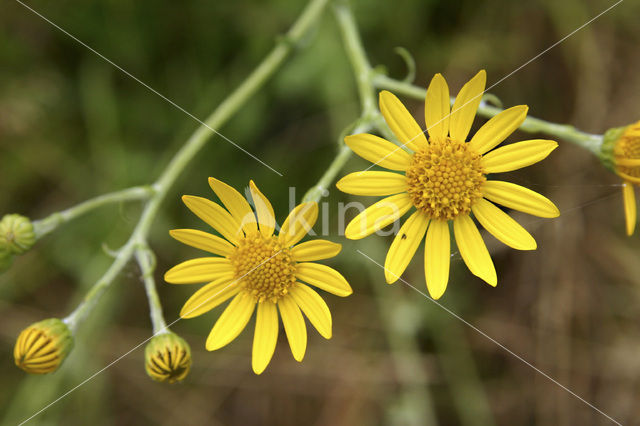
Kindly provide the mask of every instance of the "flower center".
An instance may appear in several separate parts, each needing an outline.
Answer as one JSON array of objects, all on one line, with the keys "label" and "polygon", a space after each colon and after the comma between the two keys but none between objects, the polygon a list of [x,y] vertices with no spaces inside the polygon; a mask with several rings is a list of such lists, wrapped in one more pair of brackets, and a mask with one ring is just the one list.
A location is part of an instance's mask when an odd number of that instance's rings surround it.
[{"label": "flower center", "polygon": [[[640,160],[640,122],[637,122],[627,128],[622,135],[616,144],[614,150],[614,155],[617,160],[627,160],[631,159]],[[629,166],[617,164],[617,169],[621,172],[634,177],[640,178],[640,166]]]},{"label": "flower center", "polygon": [[243,238],[229,257],[235,270],[235,277],[246,291],[251,294],[259,301],[270,300],[274,303],[287,294],[289,289],[295,282],[295,263],[292,259],[290,250],[280,245],[275,237],[264,238],[260,233],[254,233]]},{"label": "flower center", "polygon": [[410,166],[406,173],[409,194],[415,207],[425,213],[430,219],[450,220],[460,215],[469,213],[474,202],[482,197],[481,186],[486,181],[481,164],[481,155],[469,150],[467,144],[447,138],[443,140],[431,140],[428,147],[415,153]]}]

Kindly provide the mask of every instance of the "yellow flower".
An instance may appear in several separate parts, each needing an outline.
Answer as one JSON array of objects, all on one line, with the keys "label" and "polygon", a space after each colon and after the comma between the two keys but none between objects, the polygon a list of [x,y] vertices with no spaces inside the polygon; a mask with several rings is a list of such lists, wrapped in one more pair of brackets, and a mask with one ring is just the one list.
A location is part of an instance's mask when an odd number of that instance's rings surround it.
[{"label": "yellow flower", "polygon": [[496,238],[515,249],[534,250],[537,244],[528,232],[493,203],[538,216],[549,218],[559,216],[559,211],[551,201],[539,194],[516,184],[498,180],[487,180],[486,174],[507,172],[531,165],[545,158],[558,144],[549,140],[531,140],[515,143],[493,150],[521,125],[527,114],[527,106],[515,106],[496,115],[477,131],[470,141],[466,141],[485,87],[486,74],[483,69],[461,89],[451,110],[448,85],[440,73],[434,76],[428,88],[425,103],[425,116],[428,138],[400,101],[386,90],[380,93],[380,109],[387,123],[398,139],[409,152],[386,140],[370,134],[359,134],[346,137],[345,142],[355,153],[377,165],[402,173],[383,171],[366,171],[349,174],[336,183],[341,191],[355,195],[388,196],[369,207],[350,222],[345,231],[346,238],[361,239],[394,222],[411,209],[416,209],[402,226],[391,245],[385,261],[385,278],[388,283],[394,283],[405,270],[425,235],[425,271],[427,287],[433,299],[441,298],[447,286],[451,251],[449,222],[453,222],[453,231],[460,254],[471,272],[493,286],[497,284],[496,272],[491,258],[471,215]]},{"label": "yellow flower", "polygon": [[640,121],[635,123],[624,128],[615,141],[613,152],[613,159],[615,172],[624,180],[623,185],[623,197],[626,225],[626,231],[628,235],[632,235],[634,231],[636,222],[636,204],[634,190],[634,185],[640,185]]},{"label": "yellow flower", "polygon": [[165,332],[154,336],[145,347],[145,369],[148,375],[155,381],[173,383],[181,381],[187,376],[190,370],[192,362],[190,348],[186,341],[172,332]]},{"label": "yellow flower", "polygon": [[214,326],[206,341],[206,348],[211,351],[221,348],[236,338],[246,326],[255,310],[257,310],[253,345],[252,366],[255,373],[259,374],[266,368],[274,353],[279,329],[278,310],[282,319],[286,335],[294,358],[301,362],[306,351],[307,335],[303,312],[323,337],[331,339],[332,327],[331,314],[325,302],[308,284],[342,297],[350,295],[353,291],[343,276],[328,266],[310,262],[337,256],[342,245],[319,239],[296,244],[310,231],[318,216],[318,205],[314,202],[301,204],[294,208],[284,222],[278,235],[274,234],[276,223],[273,209],[269,201],[251,180],[250,190],[255,208],[255,215],[246,199],[233,188],[218,180],[210,177],[209,184],[226,209],[216,203],[202,197],[184,196],[183,201],[190,210],[221,234],[223,238],[201,231],[186,229],[171,230],[171,236],[181,242],[217,255],[185,261],[165,273],[165,280],[172,284],[208,283],[187,300],[181,311],[181,317],[188,318],[200,315],[233,298]]},{"label": "yellow flower", "polygon": [[16,342],[14,349],[14,358],[16,366],[29,373],[34,374],[44,374],[56,371],[62,363],[70,351],[73,345],[73,337],[71,332],[64,322],[56,318],[51,318],[32,324],[21,332]]}]

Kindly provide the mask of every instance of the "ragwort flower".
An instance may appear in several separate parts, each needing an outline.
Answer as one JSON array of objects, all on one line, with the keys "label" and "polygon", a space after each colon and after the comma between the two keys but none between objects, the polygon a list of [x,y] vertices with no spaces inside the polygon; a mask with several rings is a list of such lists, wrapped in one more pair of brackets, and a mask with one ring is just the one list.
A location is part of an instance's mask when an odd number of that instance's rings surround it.
[{"label": "ragwort flower", "polygon": [[359,134],[346,137],[345,142],[355,153],[379,166],[402,173],[383,171],[366,171],[349,174],[337,182],[337,187],[344,192],[356,195],[388,196],[369,207],[351,221],[344,232],[348,239],[361,239],[394,222],[411,209],[416,209],[402,226],[391,245],[385,261],[385,277],[388,283],[394,283],[405,270],[425,235],[425,271],[427,287],[434,300],[440,298],[445,291],[449,277],[450,255],[450,222],[461,256],[471,272],[494,287],[498,282],[493,262],[471,215],[496,238],[515,249],[534,250],[537,243],[528,232],[494,203],[537,216],[551,218],[559,215],[559,211],[551,201],[539,194],[516,184],[499,180],[487,180],[487,174],[513,171],[540,161],[558,146],[555,141],[538,139],[520,142],[494,149],[519,127],[526,117],[528,108],[523,105],[510,108],[492,118],[466,142],[485,87],[486,75],[483,69],[461,89],[451,110],[448,85],[440,73],[434,76],[428,88],[425,103],[425,118],[429,138],[397,98],[387,90],[380,93],[380,109],[387,123],[398,139],[409,152],[386,140],[370,134]]},{"label": "ragwort flower", "polygon": [[194,294],[182,307],[181,318],[191,318],[202,314],[233,298],[215,324],[206,342],[206,349],[212,351],[227,345],[241,333],[256,310],[256,323],[253,343],[252,366],[255,373],[259,374],[266,368],[274,352],[279,330],[278,311],[282,320],[293,356],[298,361],[302,361],[306,350],[307,335],[303,312],[323,337],[330,339],[332,332],[332,320],[328,306],[311,285],[341,297],[350,295],[353,291],[343,276],[331,267],[311,262],[336,256],[341,251],[341,245],[325,240],[319,239],[298,243],[314,225],[318,215],[317,202],[303,203],[294,208],[283,223],[278,235],[274,234],[276,223],[273,209],[269,201],[251,180],[250,189],[255,208],[255,215],[246,199],[233,188],[211,177],[208,182],[225,207],[202,197],[184,196],[183,201],[190,210],[221,234],[223,238],[199,230],[181,229],[170,231],[172,237],[188,245],[205,250],[218,256],[194,259],[179,264],[165,273],[165,280],[173,284],[208,283]]},{"label": "ragwort flower", "polygon": [[623,180],[623,199],[626,224],[626,231],[629,236],[633,234],[636,222],[636,203],[634,189],[634,185],[640,185],[640,121],[639,121],[624,128],[618,138],[616,138],[613,150],[613,156],[614,170]]}]

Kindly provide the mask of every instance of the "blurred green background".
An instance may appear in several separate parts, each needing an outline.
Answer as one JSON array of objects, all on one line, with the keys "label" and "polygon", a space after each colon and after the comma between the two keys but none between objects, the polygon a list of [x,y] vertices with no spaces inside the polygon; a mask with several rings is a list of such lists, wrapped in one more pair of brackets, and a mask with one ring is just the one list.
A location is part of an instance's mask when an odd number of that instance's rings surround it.
[{"label": "blurred green background", "polygon": [[[256,377],[250,369],[252,326],[227,348],[208,354],[203,343],[220,310],[173,326],[192,346],[194,365],[190,376],[180,385],[155,384],[145,375],[141,347],[32,420],[36,424],[203,424],[346,425],[609,424],[609,420],[404,285],[386,286],[382,271],[354,250],[359,249],[381,263],[391,239],[375,236],[354,243],[338,236],[337,202],[350,199],[332,189],[328,199],[332,234],[346,249],[330,263],[347,277],[355,291],[348,299],[326,296],[334,318],[334,337],[327,342],[312,330],[304,363],[294,362],[282,333],[273,361],[264,374]],[[555,221],[514,214],[535,235],[540,249],[532,253],[507,250],[486,234],[500,283],[494,290],[469,273],[458,254],[452,258],[452,276],[443,304],[622,423],[632,423],[640,417],[640,270],[638,237],[625,238],[619,180],[582,149],[562,143],[548,160],[509,177],[551,197],[564,213]],[[0,213],[18,212],[37,219],[98,194],[153,181],[197,123],[14,1],[0,5]],[[160,274],[170,266],[198,254],[168,238],[170,227],[205,227],[180,203],[180,194],[212,196],[206,178],[213,175],[241,190],[253,178],[272,201],[281,222],[288,208],[288,186],[296,187],[298,198],[318,179],[335,154],[337,134],[359,114],[358,94],[330,11],[278,74],[220,131],[284,174],[281,178],[217,136],[212,139],[174,186],[152,230],[151,244],[158,257],[159,290],[168,321],[173,321],[194,287],[165,285]],[[0,421],[12,425],[28,417],[150,336],[147,302],[136,265],[129,264],[77,336],[75,349],[57,374],[31,378],[13,365],[13,341],[23,327],[42,318],[66,315],[111,262],[101,246],[114,249],[123,244],[137,219],[138,204],[107,207],[65,226],[43,240],[0,278]],[[254,67],[299,14],[304,2],[291,0],[187,1],[139,1],[49,2],[38,0],[28,4],[198,117],[204,118]],[[454,92],[479,69],[486,68],[491,85],[612,4],[608,1],[412,1],[359,0],[353,6],[372,64],[384,64],[390,75],[401,78],[407,70],[393,48],[403,45],[417,61],[417,84],[426,85],[434,73],[443,72]],[[640,119],[639,3],[628,0],[491,90],[508,106],[527,103],[532,115],[596,133]],[[421,248],[404,278],[424,290]],[[365,167],[365,161],[353,157],[342,174]],[[422,102],[407,101],[414,115],[422,117]],[[512,140],[532,137],[517,133]]]}]

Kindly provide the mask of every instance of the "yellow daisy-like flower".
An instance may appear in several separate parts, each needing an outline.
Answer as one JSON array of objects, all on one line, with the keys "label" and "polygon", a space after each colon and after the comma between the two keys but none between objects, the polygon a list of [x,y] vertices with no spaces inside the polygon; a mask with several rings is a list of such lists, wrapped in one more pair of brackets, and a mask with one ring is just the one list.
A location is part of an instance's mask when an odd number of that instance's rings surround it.
[{"label": "yellow daisy-like flower", "polygon": [[626,225],[626,231],[629,236],[633,234],[636,222],[636,203],[634,189],[634,185],[640,185],[640,121],[626,127],[616,142],[613,151],[613,158],[616,173],[624,180],[623,187],[623,197]]},{"label": "yellow daisy-like flower", "polygon": [[471,272],[494,287],[498,282],[492,260],[471,215],[496,238],[515,249],[534,250],[537,243],[528,232],[494,203],[537,216],[550,218],[559,216],[559,211],[551,201],[539,194],[516,184],[498,180],[487,180],[486,174],[512,171],[535,163],[547,157],[558,145],[555,141],[538,139],[519,142],[493,150],[521,125],[527,114],[527,106],[515,106],[496,115],[477,131],[470,141],[466,141],[485,87],[486,74],[483,69],[461,89],[451,110],[448,85],[442,75],[436,74],[428,87],[425,103],[425,116],[428,138],[397,97],[386,91],[380,93],[379,105],[385,120],[398,139],[409,152],[386,140],[370,134],[359,134],[346,137],[345,142],[355,153],[377,165],[402,173],[379,171],[355,172],[344,177],[336,185],[341,191],[356,195],[388,196],[369,207],[351,221],[344,232],[348,239],[361,239],[392,223],[414,207],[416,211],[405,221],[391,245],[385,261],[385,278],[388,283],[394,283],[405,270],[425,235],[425,271],[427,287],[434,300],[442,296],[448,283],[451,252],[449,222],[453,222],[453,231],[460,254]]},{"label": "yellow daisy-like flower", "polygon": [[311,285],[341,297],[349,296],[353,290],[341,274],[328,266],[311,262],[336,256],[341,250],[341,244],[319,239],[298,243],[317,221],[318,207],[316,202],[303,203],[294,208],[283,223],[278,236],[274,235],[276,224],[274,212],[270,203],[251,180],[250,190],[255,208],[255,215],[246,199],[233,188],[211,177],[208,183],[226,208],[205,198],[184,195],[183,201],[190,210],[221,234],[223,238],[199,230],[181,229],[170,231],[171,236],[181,242],[217,255],[189,260],[174,267],[165,274],[165,281],[175,284],[208,283],[187,300],[181,311],[181,318],[191,318],[202,314],[233,298],[215,324],[206,341],[206,349],[212,351],[227,345],[241,333],[256,310],[256,323],[253,343],[252,366],[255,373],[260,374],[268,365],[274,352],[279,331],[278,310],[281,317],[293,356],[298,361],[302,361],[306,350],[307,334],[303,313],[323,337],[330,339],[332,332],[332,319],[328,306]]}]

